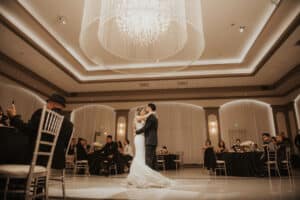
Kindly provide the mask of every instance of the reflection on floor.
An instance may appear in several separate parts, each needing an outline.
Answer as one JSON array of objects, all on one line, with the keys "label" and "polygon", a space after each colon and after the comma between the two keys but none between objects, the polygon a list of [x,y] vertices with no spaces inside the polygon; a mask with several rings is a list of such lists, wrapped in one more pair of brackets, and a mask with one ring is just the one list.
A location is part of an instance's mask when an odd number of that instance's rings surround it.
[{"label": "reflection on floor", "polygon": [[[126,182],[125,184],[126,175],[121,175],[108,177],[96,176],[85,177],[79,176],[74,177],[70,176],[66,178],[66,192],[68,199],[113,199],[160,200],[171,199],[169,200],[196,199],[216,199],[220,200],[225,199],[231,200],[238,199],[249,199],[253,200],[264,199],[280,199],[284,200],[289,199],[300,199],[300,176],[299,171],[295,173],[293,178],[284,177],[280,178],[276,177],[268,178],[257,178],[253,177],[249,178],[243,177],[221,177],[209,176],[206,170],[197,168],[191,169],[182,169],[178,171],[168,171],[164,174],[176,181],[175,185],[169,188],[165,188],[161,189],[157,188],[139,189],[127,187]],[[61,188],[59,184],[55,182],[56,183],[50,183],[50,196],[54,199],[61,199]]]}]

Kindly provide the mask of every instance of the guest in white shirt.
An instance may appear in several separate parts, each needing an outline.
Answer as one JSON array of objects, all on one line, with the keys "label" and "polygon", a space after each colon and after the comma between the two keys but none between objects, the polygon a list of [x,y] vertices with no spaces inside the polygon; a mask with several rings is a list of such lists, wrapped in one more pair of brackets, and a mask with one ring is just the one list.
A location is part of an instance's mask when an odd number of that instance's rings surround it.
[{"label": "guest in white shirt", "polygon": [[123,149],[123,156],[125,161],[125,165],[129,168],[130,167],[129,160],[130,162],[133,158],[133,150],[131,144],[130,146],[130,141],[127,139],[125,139],[123,143],[124,144]]}]

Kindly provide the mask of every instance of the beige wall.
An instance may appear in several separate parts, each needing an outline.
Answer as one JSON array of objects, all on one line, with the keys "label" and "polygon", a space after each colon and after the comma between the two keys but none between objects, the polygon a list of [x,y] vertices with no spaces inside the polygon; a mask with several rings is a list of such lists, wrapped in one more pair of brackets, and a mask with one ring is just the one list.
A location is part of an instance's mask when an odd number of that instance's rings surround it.
[{"label": "beige wall", "polygon": [[[0,82],[1,86],[3,84],[8,84],[14,86],[16,86],[24,88],[21,84],[20,86],[20,84],[16,82],[1,75],[0,76]],[[46,97],[40,94],[30,90],[27,88],[24,89],[26,89],[30,91],[36,95],[37,95],[43,99],[44,99],[45,101]]]},{"label": "beige wall", "polygon": [[0,91],[0,105],[3,109],[4,110],[8,109],[11,105],[13,100],[15,103],[16,108],[18,114],[22,115],[22,119],[26,121],[29,120],[33,112],[39,108],[43,108],[42,107],[45,103],[44,99],[43,99],[35,93],[29,90],[18,85],[18,84],[8,80],[2,79],[1,78]]}]

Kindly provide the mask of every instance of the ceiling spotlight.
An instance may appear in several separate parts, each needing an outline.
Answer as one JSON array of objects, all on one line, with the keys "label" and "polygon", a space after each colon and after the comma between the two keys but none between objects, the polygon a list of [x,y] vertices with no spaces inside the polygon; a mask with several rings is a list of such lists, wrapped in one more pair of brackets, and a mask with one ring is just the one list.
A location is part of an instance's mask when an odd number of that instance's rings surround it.
[{"label": "ceiling spotlight", "polygon": [[63,16],[58,16],[57,19],[58,23],[65,25],[67,22],[65,17]]},{"label": "ceiling spotlight", "polygon": [[239,28],[239,32],[242,33],[245,31],[245,26],[240,26]]}]

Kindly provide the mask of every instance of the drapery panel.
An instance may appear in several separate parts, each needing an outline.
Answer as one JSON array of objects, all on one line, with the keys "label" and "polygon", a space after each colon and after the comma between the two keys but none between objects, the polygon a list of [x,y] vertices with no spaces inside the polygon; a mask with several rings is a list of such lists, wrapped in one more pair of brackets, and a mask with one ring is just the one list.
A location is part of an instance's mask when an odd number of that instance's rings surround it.
[{"label": "drapery panel", "polygon": [[275,136],[275,131],[273,117],[273,113],[270,105],[265,103],[254,100],[237,100],[225,104],[221,106],[219,111],[220,115],[221,131],[221,137],[225,142],[228,147],[233,145],[238,137],[242,141],[246,141],[250,140],[260,145],[262,144],[262,139],[261,135],[263,132],[267,132],[274,136]]},{"label": "drapery panel", "polygon": [[[206,139],[205,112],[201,107],[189,104],[179,103],[157,103],[157,112],[159,124],[158,133],[158,148],[164,145],[168,147],[169,152],[184,152],[184,163],[198,163],[198,164],[203,162],[203,154],[201,153],[201,149]],[[128,137],[130,141],[133,141],[132,127],[132,123],[134,116],[136,108],[132,108],[129,113],[129,118]]]},{"label": "drapery panel", "polygon": [[107,106],[101,105],[88,105],[76,109],[72,112],[71,116],[71,120],[74,124],[75,131],[74,132],[74,137],[80,138],[79,137],[83,138],[87,140],[90,145],[96,140],[102,144],[105,144],[106,135],[111,134],[114,139],[115,133],[115,122],[116,114],[113,108]]},{"label": "drapery panel", "polygon": [[19,86],[15,86],[7,84],[1,84],[0,87],[0,105],[4,111],[5,113],[7,109],[7,108],[11,106],[13,100],[15,103],[16,108],[18,114],[22,115],[22,119],[25,121],[29,120],[34,111],[38,109],[38,108],[42,108],[43,106],[46,102],[40,97],[36,94],[26,89]]}]

